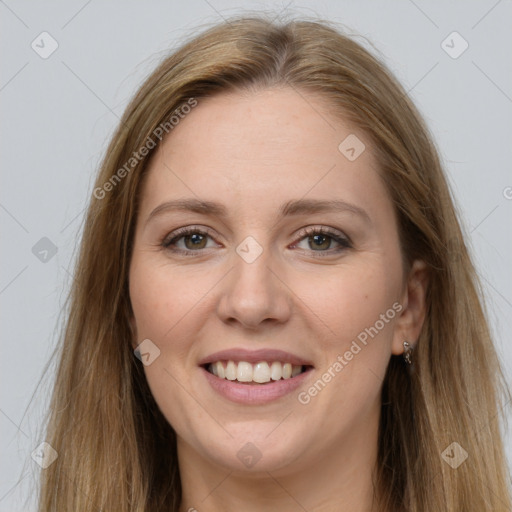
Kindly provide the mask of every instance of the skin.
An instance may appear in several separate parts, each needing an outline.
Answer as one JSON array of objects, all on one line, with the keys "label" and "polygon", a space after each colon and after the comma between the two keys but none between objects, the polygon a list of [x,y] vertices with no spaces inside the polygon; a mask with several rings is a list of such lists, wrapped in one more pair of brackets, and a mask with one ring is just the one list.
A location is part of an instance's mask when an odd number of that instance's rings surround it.
[{"label": "skin", "polygon": [[[181,511],[291,510],[363,512],[372,510],[372,471],[376,465],[381,386],[391,354],[403,354],[403,341],[416,342],[424,319],[427,276],[423,262],[415,261],[408,275],[404,272],[395,213],[365,134],[330,114],[328,106],[318,97],[285,88],[247,93],[226,93],[202,100],[170,134],[151,161],[138,216],[129,278],[136,346],[148,338],[160,349],[160,354],[144,371],[159,408],[176,431],[183,492]],[[240,405],[224,398],[211,388],[197,362],[215,351],[236,347],[250,349],[275,348],[291,352],[311,361],[315,367],[299,390],[266,405]],[[308,390],[366,328],[374,325],[397,302],[402,308],[336,375],[308,404],[299,403],[298,392]],[[365,210],[369,219],[348,210],[277,218],[278,208],[286,201],[298,199],[340,199]],[[162,203],[182,197],[221,202],[227,207],[227,218],[189,212],[170,211],[147,219],[151,212]],[[189,252],[190,257],[161,246],[169,234],[187,225],[212,232],[197,248],[190,239],[181,238],[172,248]],[[302,231],[304,227],[329,227],[352,241],[352,247],[336,252],[340,245],[330,237],[316,241]],[[355,134],[367,147],[355,161],[349,161],[337,148],[349,134]],[[248,236],[253,236],[264,252],[249,264],[234,250]],[[241,463],[236,453],[250,441],[262,457],[250,468]]]}]

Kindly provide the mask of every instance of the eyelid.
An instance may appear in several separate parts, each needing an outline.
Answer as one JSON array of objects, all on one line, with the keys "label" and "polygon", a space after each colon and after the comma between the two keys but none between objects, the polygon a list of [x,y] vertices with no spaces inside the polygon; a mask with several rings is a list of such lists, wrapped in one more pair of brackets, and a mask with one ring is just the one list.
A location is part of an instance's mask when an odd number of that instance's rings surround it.
[{"label": "eyelid", "polygon": [[[320,257],[332,255],[353,247],[350,237],[343,232],[337,229],[322,225],[312,225],[301,228],[293,237],[297,240],[291,244],[293,248],[305,238],[319,234],[327,236],[340,245],[337,249],[330,249],[326,251],[318,251],[310,250],[309,252],[315,253]],[[194,225],[190,225],[175,230],[164,237],[160,245],[166,249],[178,253],[185,253],[191,255],[194,253],[201,253],[207,249],[190,250],[186,249],[169,249],[171,243],[184,237],[191,234],[197,233],[201,235],[209,237],[216,242],[215,237],[211,228]]]},{"label": "eyelid", "polygon": [[352,246],[352,242],[349,236],[344,233],[344,232],[337,229],[326,226],[318,225],[313,225],[311,226],[307,226],[297,233],[295,236],[301,236],[301,239],[307,236],[312,236],[315,234],[322,234],[330,236],[330,237],[342,239]]},{"label": "eyelid", "polygon": [[176,240],[193,233],[197,233],[208,236],[213,239],[215,239],[213,232],[210,228],[193,225],[179,228],[166,235],[163,239],[161,245],[167,247],[172,241]]}]

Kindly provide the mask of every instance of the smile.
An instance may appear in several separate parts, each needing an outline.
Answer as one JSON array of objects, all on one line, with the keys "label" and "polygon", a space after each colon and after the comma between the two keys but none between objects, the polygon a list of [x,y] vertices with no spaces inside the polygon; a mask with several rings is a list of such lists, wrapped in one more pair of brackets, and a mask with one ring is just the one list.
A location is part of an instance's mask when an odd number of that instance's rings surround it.
[{"label": "smile", "polygon": [[206,368],[209,372],[221,379],[243,383],[252,383],[263,384],[284,379],[291,379],[307,370],[305,365],[294,365],[277,361],[270,362],[262,361],[252,364],[246,361],[237,361],[230,360],[226,361],[218,361],[208,364]]},{"label": "smile", "polygon": [[302,386],[314,375],[312,361],[292,353],[274,349],[268,349],[248,350],[240,347],[217,352],[204,357],[197,362],[211,390],[225,399],[241,404],[252,405],[261,405],[272,402],[285,397],[294,397],[296,389]]}]

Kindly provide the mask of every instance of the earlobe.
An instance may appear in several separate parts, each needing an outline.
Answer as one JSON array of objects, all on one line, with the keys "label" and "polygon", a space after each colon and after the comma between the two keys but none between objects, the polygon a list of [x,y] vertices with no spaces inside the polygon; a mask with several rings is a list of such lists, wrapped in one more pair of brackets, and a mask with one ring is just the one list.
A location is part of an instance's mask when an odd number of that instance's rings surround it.
[{"label": "earlobe", "polygon": [[396,323],[393,341],[392,352],[395,355],[401,355],[404,351],[404,341],[406,341],[414,348],[419,337],[426,315],[426,300],[429,280],[428,277],[428,268],[425,262],[421,260],[415,260],[411,268],[403,295],[402,301],[403,309]]}]

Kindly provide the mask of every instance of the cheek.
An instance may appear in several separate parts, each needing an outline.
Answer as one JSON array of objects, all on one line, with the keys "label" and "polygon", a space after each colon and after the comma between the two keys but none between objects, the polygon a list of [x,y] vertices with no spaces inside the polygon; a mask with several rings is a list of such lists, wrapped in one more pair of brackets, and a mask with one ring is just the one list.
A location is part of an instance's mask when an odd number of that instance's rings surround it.
[{"label": "cheek", "polygon": [[[205,328],[205,323],[211,319],[211,313],[207,312],[209,294],[214,288],[219,278],[213,271],[200,272],[191,265],[183,265],[179,267],[164,260],[161,253],[150,253],[140,251],[134,255],[130,271],[130,284],[129,289],[137,335],[136,345],[149,338],[161,351],[154,363],[144,368],[150,385],[158,386],[159,379],[168,385],[173,375],[181,382],[190,377],[190,372],[196,371],[196,363],[198,356],[198,340]],[[179,388],[165,391],[179,392]]]},{"label": "cheek", "polygon": [[205,413],[188,394],[183,392],[182,386],[187,374],[187,362],[191,355],[191,351],[194,328],[194,311],[200,307],[200,300],[206,290],[202,290],[197,281],[190,283],[190,278],[186,273],[180,272],[144,253],[140,252],[133,257],[130,272],[129,291],[136,327],[137,336],[136,345],[149,338],[158,348],[158,356],[149,364],[144,366],[145,375],[152,394],[159,408],[170,424],[181,432],[191,428],[190,415],[179,414],[179,411],[193,411],[192,417],[199,418]]},{"label": "cheek", "polygon": [[[382,263],[374,261],[369,261],[364,264],[348,265],[342,268],[335,274],[331,274],[320,280],[308,281],[297,279],[294,289],[308,307],[322,321],[318,324],[325,330],[326,336],[318,337],[334,348],[340,350],[368,328],[374,325],[386,311],[390,309],[398,296],[399,287],[391,270],[386,271]],[[387,320],[385,329],[379,324],[379,330],[391,331],[388,327],[393,323]],[[395,317],[393,310],[386,319],[390,316]]]},{"label": "cheek", "polygon": [[318,337],[317,342],[322,345],[323,362],[315,389],[304,390],[320,410],[331,410],[333,425],[348,421],[349,410],[356,417],[365,416],[370,408],[375,407],[391,353],[394,326],[401,306],[397,301],[400,284],[400,268],[389,266],[387,262],[372,256],[358,261],[357,265],[340,268],[335,280],[331,278],[322,288],[317,281],[314,288],[303,282],[301,293],[310,309],[317,314],[328,335]]},{"label": "cheek", "polygon": [[198,306],[204,291],[200,280],[196,276],[191,278],[186,271],[180,271],[160,262],[155,262],[156,258],[142,256],[134,258],[130,272],[130,298],[134,314],[139,339],[150,338],[165,344],[167,339],[173,338],[172,333],[179,328],[179,324],[191,309]]}]

